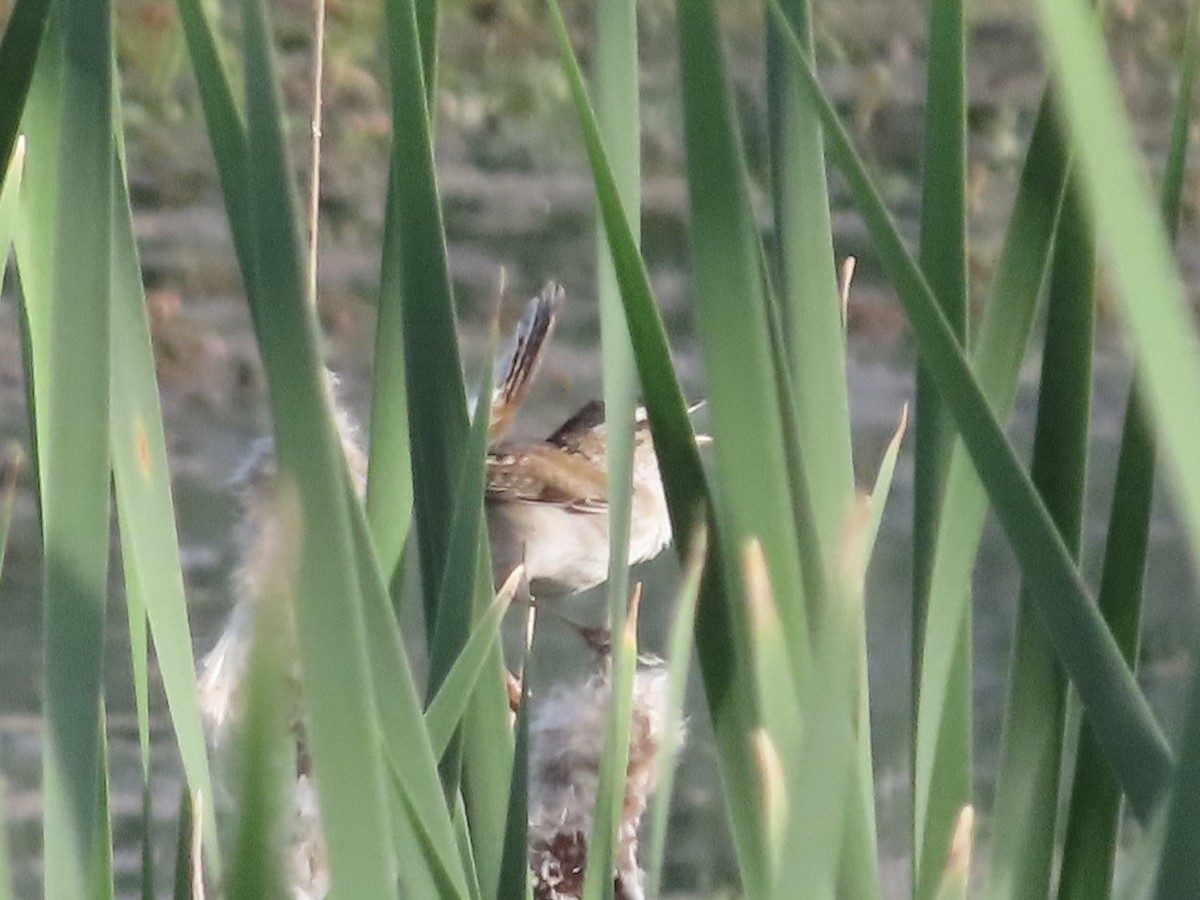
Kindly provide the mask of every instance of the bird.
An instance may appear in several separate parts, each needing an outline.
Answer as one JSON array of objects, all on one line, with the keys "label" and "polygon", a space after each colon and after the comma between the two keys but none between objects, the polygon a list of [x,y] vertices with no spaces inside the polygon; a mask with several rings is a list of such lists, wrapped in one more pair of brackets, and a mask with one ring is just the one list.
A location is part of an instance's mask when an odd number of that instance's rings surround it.
[{"label": "bird", "polygon": [[[496,367],[490,414],[485,497],[494,586],[497,590],[517,566],[524,563],[528,593],[542,600],[577,593],[601,584],[607,578],[609,559],[607,464],[607,434],[603,401],[589,401],[542,442],[504,442],[505,435],[538,371],[565,295],[564,287],[551,280],[528,305]],[[639,406],[635,413],[632,501],[629,564],[636,564],[657,556],[671,541],[671,524],[645,408]]]},{"label": "bird", "polygon": [[[485,498],[494,580],[498,585],[518,565],[523,563],[530,592],[537,599],[573,594],[599,585],[607,579],[609,563],[609,511],[607,475],[607,436],[604,402],[593,399],[543,441],[495,446],[488,452]],[[639,406],[635,415],[630,533],[628,561],[631,565],[652,559],[671,543],[672,535],[669,514],[645,409]]]}]

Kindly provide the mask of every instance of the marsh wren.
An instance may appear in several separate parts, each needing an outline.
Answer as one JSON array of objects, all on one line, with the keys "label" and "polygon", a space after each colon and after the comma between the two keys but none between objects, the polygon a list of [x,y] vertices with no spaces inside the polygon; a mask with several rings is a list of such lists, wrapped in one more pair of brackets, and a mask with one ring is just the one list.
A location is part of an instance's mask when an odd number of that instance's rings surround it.
[{"label": "marsh wren", "polygon": [[[607,468],[607,439],[603,402],[590,401],[544,441],[529,443],[499,443],[538,369],[564,290],[552,282],[530,303],[512,339],[509,352],[497,364],[497,386],[493,396],[489,454],[487,458],[486,508],[495,585],[499,585],[518,564],[524,563],[531,593],[539,597],[563,595],[592,588],[607,579],[609,556]],[[645,410],[639,407],[636,414],[629,561],[631,565],[653,558],[671,542],[671,526]]]},{"label": "marsh wren", "polygon": [[[494,579],[500,581],[517,565],[524,562],[531,592],[538,597],[575,593],[595,586],[607,579],[609,559],[607,464],[607,444],[603,402],[592,400],[543,442],[494,446],[488,455],[486,500]],[[645,410],[639,407],[635,426],[629,564],[650,560],[669,544],[672,536],[666,501]]]}]

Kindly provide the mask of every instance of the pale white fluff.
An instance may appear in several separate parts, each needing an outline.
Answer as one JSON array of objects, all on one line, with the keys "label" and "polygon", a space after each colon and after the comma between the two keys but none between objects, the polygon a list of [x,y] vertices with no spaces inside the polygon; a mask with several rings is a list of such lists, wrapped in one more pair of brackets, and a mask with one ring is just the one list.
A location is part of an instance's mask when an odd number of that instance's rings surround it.
[{"label": "pale white fluff", "polygon": [[[568,900],[579,897],[600,778],[600,769],[607,733],[611,686],[607,673],[600,673],[575,686],[554,688],[538,706],[531,724],[531,751],[529,767],[529,862],[535,878],[535,897],[551,900]],[[667,672],[658,660],[649,660],[635,673],[629,759],[623,811],[615,857],[617,896],[626,900],[642,900],[644,876],[637,862],[638,832],[642,816],[658,782],[658,756],[666,728]]]},{"label": "pale white fluff", "polygon": [[[248,670],[258,601],[265,596],[286,596],[295,538],[286,526],[288,516],[280,490],[273,439],[258,440],[234,480],[243,510],[237,533],[238,560],[230,581],[234,604],[221,635],[200,663],[197,683],[200,705],[210,746],[218,811],[230,812],[235,799],[236,773],[232,739],[242,715],[242,686]],[[328,864],[315,783],[304,773],[297,778],[292,791],[292,830],[285,859],[288,888],[293,900],[322,900],[329,890]],[[367,460],[359,441],[357,426],[344,410],[334,402],[334,419],[353,483],[361,496],[365,488]],[[294,622],[289,613],[282,639],[294,664],[291,681],[293,689],[289,722],[301,720],[298,656],[295,647]],[[337,382],[329,375],[330,398]]]}]

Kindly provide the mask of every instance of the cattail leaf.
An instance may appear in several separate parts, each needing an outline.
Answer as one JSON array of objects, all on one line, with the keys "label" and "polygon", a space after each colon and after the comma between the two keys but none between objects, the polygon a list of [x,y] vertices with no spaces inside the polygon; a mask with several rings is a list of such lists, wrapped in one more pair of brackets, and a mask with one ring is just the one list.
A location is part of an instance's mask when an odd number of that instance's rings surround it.
[{"label": "cattail leaf", "polygon": [[908,405],[904,404],[896,429],[886,447],[870,496],[870,513],[865,536],[865,546],[868,559],[872,556],[882,523],[883,515],[890,493],[897,460],[902,442],[907,433],[909,421]]},{"label": "cattail leaf", "polygon": [[1190,681],[1188,707],[1179,741],[1179,761],[1174,777],[1173,789],[1168,808],[1166,828],[1158,874],[1156,896],[1160,900],[1200,895],[1200,857],[1194,852],[1200,840],[1200,812],[1195,801],[1200,788],[1200,676],[1194,674]]},{"label": "cattail leaf", "polygon": [[96,805],[101,759],[99,744],[104,614],[107,593],[110,466],[108,428],[112,124],[112,35],[109,3],[68,2],[59,7],[62,22],[61,121],[59,126],[58,193],[53,198],[27,192],[29,203],[55,202],[51,267],[44,297],[29,302],[44,309],[45,338],[33,341],[35,379],[43,382],[44,393],[38,397],[38,464],[43,530],[44,568],[45,676],[43,753],[45,895],[49,898],[80,898],[88,893],[90,866],[97,851]]},{"label": "cattail leaf", "polygon": [[708,403],[714,431],[721,439],[714,442],[715,473],[723,488],[716,496],[725,542],[723,550],[728,565],[735,559],[746,539],[754,535],[761,539],[797,680],[808,640],[806,599],[820,610],[822,598],[805,598],[796,525],[795,489],[803,486],[787,465],[777,370],[772,361],[770,329],[771,305],[761,274],[761,248],[746,189],[747,175],[726,86],[715,10],[711,3],[693,2],[680,5],[678,19],[690,211],[689,232],[694,274],[694,299],[709,391]]},{"label": "cattail leaf", "polygon": [[[1142,594],[1156,463],[1156,442],[1136,375],[1130,386],[1124,418],[1097,604],[1131,668],[1136,663],[1141,617]],[[1083,727],[1079,736],[1057,893],[1062,900],[1080,900],[1111,894],[1121,796],[1090,728]],[[1200,52],[1200,2],[1189,6],[1179,92],[1176,100],[1161,191],[1161,211],[1169,232],[1176,235],[1197,62]]]},{"label": "cattail leaf", "polygon": [[90,900],[115,900],[112,821],[110,798],[107,737],[105,727],[107,716],[102,700],[99,721],[100,730],[98,735],[99,757],[97,788],[94,809],[95,822],[94,826],[96,838],[88,871],[89,895]]},{"label": "cattail leaf", "polygon": [[656,763],[658,788],[649,810],[643,859],[645,867],[647,896],[657,898],[661,890],[667,831],[676,766],[683,730],[686,688],[693,647],[694,624],[702,577],[708,550],[706,530],[701,525],[693,535],[689,544],[668,643],[667,658],[668,691],[666,708],[663,715],[663,738]]},{"label": "cattail leaf", "polygon": [[387,583],[402,587],[403,579],[399,572],[411,526],[413,503],[413,472],[408,419],[409,415],[403,337],[400,226],[399,194],[394,179],[399,177],[394,168],[389,169],[384,225],[379,297],[377,305],[374,363],[371,398],[369,464],[366,497],[366,510],[375,546]]},{"label": "cattail leaf", "polygon": [[530,723],[533,713],[531,698],[534,681],[531,651],[536,634],[536,608],[530,604],[525,615],[525,643],[521,668],[520,692],[515,724],[515,747],[508,801],[498,897],[527,898],[531,895],[533,881],[529,860],[529,801]]},{"label": "cattail leaf", "polygon": [[[797,82],[800,77],[777,24],[768,17],[767,22],[767,96],[771,154],[771,199],[775,216],[776,292],[786,354],[777,365],[788,379],[801,434],[820,434],[823,439],[805,441],[804,469],[819,545],[827,552],[835,546],[844,512],[854,492],[843,328],[835,288],[830,209],[821,125],[814,107]],[[783,9],[798,37],[812,47],[811,0],[786,0]]]},{"label": "cattail leaf", "polygon": [[22,137],[17,139],[12,156],[5,169],[3,178],[0,182],[0,255],[0,279],[3,278],[8,259],[8,250],[18,215],[18,201],[26,151],[26,140]]},{"label": "cattail leaf", "polygon": [[[481,563],[485,542],[480,538],[487,530],[483,510],[487,476],[486,454],[488,445],[491,415],[490,406],[482,399],[492,396],[492,374],[499,335],[494,324],[479,394],[480,401],[477,405],[461,459],[447,548],[446,569],[440,582],[441,590],[437,603],[438,615],[430,648],[430,666],[426,697],[432,699],[470,635],[475,613],[479,570],[491,568]],[[448,797],[458,793],[462,765],[461,746],[457,739],[452,739],[439,765],[444,791]]]},{"label": "cattail leaf", "polygon": [[634,700],[634,682],[637,669],[637,627],[642,585],[638,583],[634,586],[623,630],[616,637],[608,676],[609,699],[606,731],[591,831],[588,838],[587,857],[583,896],[584,900],[605,900],[613,896],[618,833],[625,823],[627,789]]},{"label": "cattail leaf", "polygon": [[[405,812],[411,824],[412,830],[417,839],[420,852],[424,858],[430,861],[430,871],[433,876],[433,888],[436,892],[435,896],[451,898],[464,898],[471,896],[465,890],[457,873],[444,867],[441,863],[447,859],[454,858],[445,853],[448,847],[438,848],[433,837],[419,813],[412,803],[411,798],[406,789],[406,780],[401,773],[403,764],[385,751],[385,769],[389,776],[392,787],[403,803]],[[407,878],[406,873],[401,872],[402,878]],[[456,860],[454,868],[458,868]]]},{"label": "cattail leaf", "polygon": [[[661,316],[654,301],[645,264],[632,237],[578,65],[557,3],[550,2],[551,18],[588,155],[599,206],[614,262],[667,499],[674,534],[691,534],[699,519],[712,514],[711,500],[679,382],[675,374]],[[765,877],[765,847],[758,789],[758,767],[750,738],[755,730],[753,683],[740,636],[746,633],[737,602],[730,598],[720,553],[713,553],[705,569],[696,617],[696,643],[722,766],[725,789],[740,800],[729,807],[743,871]],[[713,546],[721,546],[711,518],[708,529]]]},{"label": "cattail leaf", "polygon": [[[919,262],[936,300],[961,346],[966,349],[968,297],[966,179],[966,35],[963,2],[956,0],[928,4],[929,50],[922,157]],[[926,618],[944,492],[955,432],[925,366],[918,362],[914,432],[913,531],[913,697],[918,697]],[[971,800],[972,722],[970,714],[961,713],[943,723],[935,750],[938,800],[928,808],[924,831],[930,835],[946,834],[957,809]],[[972,693],[970,627],[967,623],[954,631],[956,668],[947,685],[947,706],[958,711],[970,710]],[[945,840],[933,837],[923,845],[926,854],[914,854],[914,897],[929,897],[944,866]],[[919,838],[913,849],[923,846]],[[970,617],[969,607],[961,614]]]},{"label": "cattail leaf", "polygon": [[[367,647],[378,730],[385,760],[404,760],[404,764],[397,773],[404,783],[403,800],[398,797],[390,809],[398,858],[405,861],[399,876],[407,889],[420,897],[437,888],[442,871],[453,883],[456,896],[468,896],[467,881],[450,851],[455,837],[435,763],[441,751],[435,755],[427,728],[421,722],[421,706],[408,659],[373,547],[366,517],[359,503],[349,503],[359,578],[363,589]],[[415,810],[421,828],[433,837],[429,842],[417,835],[409,810]],[[426,862],[422,848],[429,846],[438,859]],[[347,480],[347,495],[353,493]]]},{"label": "cattail leaf", "polygon": [[479,392],[481,400],[477,405],[461,458],[457,487],[454,495],[445,570],[440,580],[441,589],[437,603],[438,617],[433,634],[427,695],[430,699],[436,694],[467,640],[473,624],[474,591],[481,543],[479,537],[484,524],[484,499],[487,477],[486,455],[489,439],[490,407],[483,399],[492,395],[492,373],[498,337],[494,327]]},{"label": "cattail leaf", "polygon": [[[629,590],[629,553],[633,489],[635,402],[638,386],[632,346],[622,304],[612,253],[598,214],[597,245],[597,294],[599,303],[606,448],[609,558],[607,584],[609,626],[616,635],[623,634]],[[596,6],[596,51],[593,75],[596,116],[633,241],[640,244],[641,172],[637,20],[635,0],[614,0]],[[591,866],[584,896],[594,898],[595,873],[599,867]],[[612,740],[627,721],[618,716],[610,719]],[[589,858],[595,858],[597,841],[589,845]]]},{"label": "cattail leaf", "polygon": [[[930,576],[926,625],[914,630],[914,695],[918,712],[914,718],[915,791],[914,818],[916,859],[932,854],[924,884],[930,891],[940,870],[936,861],[950,847],[950,829],[965,789],[943,779],[944,743],[960,747],[970,713],[969,694],[955,690],[951,703],[948,692],[967,678],[964,634],[969,632],[971,576],[988,508],[987,496],[962,442],[957,440],[951,453]],[[997,419],[1007,418],[1014,403],[1019,374],[1049,258],[1069,164],[1051,95],[1047,92],[1039,106],[994,279],[971,352],[971,366]]]},{"label": "cattail leaf", "polygon": [[[1066,712],[1066,681],[1040,615],[1026,589],[1020,595],[994,807],[991,859],[988,869],[988,891],[995,898],[1047,895],[1050,891],[1059,805],[1059,783]],[[1076,179],[1071,179],[1060,213],[1051,274],[1031,475],[1070,553],[1078,560],[1081,547],[1090,414],[1092,342],[1094,326],[1095,243]]]},{"label": "cattail leaf", "polygon": [[255,0],[243,3],[248,116],[249,205],[254,243],[255,327],[268,377],[281,485],[295,490],[298,507],[296,558],[284,561],[292,569],[277,574],[294,589],[296,626],[307,717],[306,727],[327,841],[332,891],[365,899],[393,894],[396,876],[387,812],[368,658],[362,594],[345,480],[345,461],[328,406],[325,378],[317,358],[315,313],[305,300],[294,197],[283,142],[278,91],[263,5]]},{"label": "cattail leaf", "polygon": [[[635,585],[629,611],[634,632],[630,642],[626,618],[629,592],[629,553],[634,475],[634,407],[638,385],[632,345],[626,324],[613,258],[604,229],[597,228],[597,294],[599,302],[605,419],[609,557],[607,578],[608,620],[616,641],[610,676],[611,703],[592,828],[588,841],[583,897],[588,900],[613,897],[614,854],[625,803],[636,656],[636,611],[641,588]],[[593,75],[596,116],[633,241],[640,244],[641,174],[637,13],[635,0],[615,0],[596,6],[596,51]]]},{"label": "cattail leaf", "polygon": [[[779,750],[788,778],[788,800],[791,811],[776,870],[773,897],[793,897],[797,885],[808,885],[817,896],[837,896],[846,878],[841,854],[847,818],[852,814],[847,801],[859,761],[857,729],[861,705],[868,703],[859,646],[864,626],[864,592],[869,501],[861,496],[846,518],[830,583],[831,595],[824,616],[814,634],[811,676],[807,679],[798,709],[802,717],[799,743],[792,757]],[[873,869],[854,878],[864,897],[879,896],[878,873]]]},{"label": "cattail leaf", "polygon": [[[195,668],[171,494],[171,481],[144,293],[122,159],[113,156],[112,380],[109,418],[114,490],[121,542],[144,778],[149,776],[149,705],[146,664],[146,624],[148,620],[158,657],[158,665],[189,789],[212,801],[213,791],[196,687]],[[205,831],[206,850],[214,873],[221,871],[215,819],[210,816]]]},{"label": "cattail leaf", "polygon": [[[287,598],[275,592],[259,598],[254,613],[253,643],[245,682],[246,712],[238,735],[239,771],[237,836],[226,891],[231,900],[258,898],[281,898],[285,896],[284,872],[287,868],[285,844],[299,828],[300,785],[295,776],[294,748],[290,746],[291,724],[287,712],[288,672],[291,666],[287,639]],[[299,504],[295,498],[279,507],[290,516],[276,523],[286,537],[299,538]],[[281,483],[280,490],[295,492],[295,484]]]},{"label": "cattail leaf", "polygon": [[11,7],[3,36],[0,40],[0,83],[6,86],[0,94],[0,166],[7,171],[15,158],[15,150],[25,103],[34,75],[38,55],[52,3],[48,0],[18,0]]},{"label": "cattail leaf", "polygon": [[[254,291],[254,257],[249,204],[246,127],[223,63],[209,10],[202,0],[175,0],[197,86],[230,228],[235,252],[247,295]],[[250,302],[251,315],[255,315],[256,305]]]},{"label": "cattail leaf", "polygon": [[807,88],[819,102],[831,154],[848,182],[899,293],[936,386],[955,419],[966,446],[1016,554],[1063,663],[1080,693],[1090,722],[1096,730],[1136,814],[1146,821],[1164,792],[1171,764],[1170,752],[1158,726],[1095,607],[1051,519],[989,408],[985,397],[918,267],[908,254],[874,186],[870,182],[836,114],[823,95],[815,75],[798,42],[792,43],[795,54],[803,60]]},{"label": "cattail leaf", "polygon": [[462,792],[455,797],[455,809],[452,818],[459,861],[465,873],[469,897],[473,900],[482,900],[482,892],[479,885],[478,874],[475,865],[475,854],[473,848],[465,806],[462,799]]},{"label": "cattail leaf", "polygon": [[[925,885],[931,890],[940,870],[936,861],[950,845],[950,830],[964,789],[942,782],[943,742],[962,734],[970,714],[969,697],[957,690],[949,703],[949,691],[966,677],[966,660],[961,636],[969,631],[971,576],[988,508],[988,498],[960,439],[951,453],[930,576],[926,626],[916,634],[914,695],[917,699],[915,746],[915,837],[917,852],[931,854]],[[997,419],[1007,418],[1013,407],[1020,370],[1049,259],[1052,240],[1069,165],[1049,92],[1040,103],[999,261],[971,354],[971,366]]]},{"label": "cattail leaf", "polygon": [[[424,51],[432,52],[430,33],[419,34],[414,0],[401,0],[386,6],[386,33],[391,86],[393,139],[390,166],[390,190],[396,192],[390,208],[397,219],[388,239],[399,241],[397,254],[400,333],[378,331],[376,354],[387,355],[394,341],[402,341],[407,391],[414,495],[427,641],[433,647],[443,575],[447,572],[454,492],[463,461],[468,429],[464,387],[455,329],[453,298],[447,266],[444,231],[433,162],[428,87]],[[372,446],[372,455],[403,452],[397,442]],[[389,560],[398,553],[396,546],[384,546],[382,551]],[[376,473],[376,491],[388,490]],[[399,437],[394,427],[387,434]]]},{"label": "cattail leaf", "polygon": [[446,674],[440,687],[427,706],[424,715],[425,726],[434,755],[439,758],[444,754],[454,733],[467,709],[479,677],[498,639],[499,625],[516,592],[520,579],[524,577],[524,567],[517,567],[497,593],[492,603],[473,626],[469,637]]},{"label": "cattail leaf", "polygon": [[[1038,3],[1049,55],[1062,86],[1062,107],[1070,125],[1092,216],[1106,248],[1126,324],[1138,354],[1139,373],[1156,423],[1175,503],[1195,560],[1200,558],[1200,475],[1189,464],[1200,438],[1200,423],[1193,414],[1191,400],[1200,390],[1200,349],[1177,266],[1172,259],[1166,229],[1147,198],[1131,125],[1123,110],[1114,74],[1108,62],[1098,24],[1084,6]],[[1143,819],[1146,812],[1131,795],[1131,805]]]},{"label": "cattail leaf", "polygon": [[[769,810],[772,803],[785,802],[784,809],[794,809],[794,769],[789,768],[790,762],[799,761],[804,734],[803,715],[807,712],[797,691],[773,590],[762,546],[752,538],[743,548],[742,569],[755,677],[756,696],[767,739],[760,754],[762,806]],[[766,815],[764,819],[771,872],[778,873],[789,821],[786,816]],[[784,784],[776,786],[777,797],[770,796],[772,760],[779,760]]]}]

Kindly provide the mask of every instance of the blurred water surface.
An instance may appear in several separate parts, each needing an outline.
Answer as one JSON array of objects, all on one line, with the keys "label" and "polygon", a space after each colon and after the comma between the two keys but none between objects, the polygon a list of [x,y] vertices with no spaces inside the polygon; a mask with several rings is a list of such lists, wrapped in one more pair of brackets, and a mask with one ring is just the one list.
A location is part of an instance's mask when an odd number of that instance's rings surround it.
[{"label": "blurred water surface", "polygon": [[[517,435],[540,438],[600,390],[591,195],[570,111],[554,87],[558,68],[549,46],[531,25],[481,21],[482,4],[450,4],[440,121],[439,167],[468,378],[479,370],[487,295],[501,265],[509,274],[508,321],[547,277],[565,282],[569,296],[546,365],[516,427]],[[209,160],[185,77],[153,103],[130,88],[131,173],[158,360],[196,655],[209,649],[227,612],[237,510],[228,483],[250,441],[267,431],[264,388]],[[360,415],[366,410],[384,173],[378,87],[354,60],[372,53],[344,36],[334,43],[325,163],[320,310],[330,365],[341,374],[344,402]],[[923,83],[923,3],[845,0],[818,9],[824,82],[856,130],[902,226],[914,235]],[[904,896],[907,870],[911,457],[903,452],[868,582],[868,637],[881,851],[888,896]],[[40,894],[40,719],[41,617],[36,519],[26,477],[0,591],[0,746],[10,846],[21,898]],[[999,3],[974,17],[971,80],[972,270],[980,299],[998,249],[1032,109],[1043,83],[1035,30],[1014,3]],[[683,182],[670,19],[652,3],[646,17],[644,242],[648,263],[687,393],[704,396],[703,368],[691,330]],[[850,310],[848,373],[859,484],[868,485],[904,404],[912,401],[914,356],[900,312],[881,277],[863,230],[834,178],[836,252],[861,257]],[[671,892],[710,896],[734,883],[736,876],[699,682],[693,673],[688,709],[693,725],[674,796],[666,875]],[[1160,496],[1152,527],[1141,677],[1159,714],[1173,732],[1198,620],[1192,571],[1169,504]],[[977,791],[986,839],[1018,576],[1002,534],[990,523],[976,569],[975,603]],[[134,896],[140,875],[140,775],[123,602],[115,582],[105,645],[116,860],[123,895]],[[1159,166],[1170,100],[1175,3],[1146,3],[1120,8],[1110,24],[1116,57],[1153,171]],[[1084,569],[1094,583],[1105,527],[1130,365],[1111,322],[1104,323],[1097,357]],[[163,890],[170,875],[180,771],[160,690],[153,697],[156,851]],[[734,11],[729,50],[752,169],[761,173],[761,79],[758,24]],[[15,299],[11,283],[0,308],[0,439],[26,441]],[[670,553],[634,572],[645,583],[642,645],[660,648],[671,615],[677,568]],[[574,634],[548,617],[538,640],[538,664],[551,679],[580,677],[587,661]],[[1038,359],[1030,353],[1010,433],[1024,450],[1031,443]],[[1195,166],[1187,187],[1182,266],[1196,291]],[[603,616],[602,591],[568,601],[564,610],[581,621]],[[286,76],[298,81],[296,51],[283,57]],[[150,115],[164,106],[192,112],[181,119]]]}]

